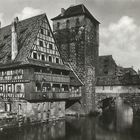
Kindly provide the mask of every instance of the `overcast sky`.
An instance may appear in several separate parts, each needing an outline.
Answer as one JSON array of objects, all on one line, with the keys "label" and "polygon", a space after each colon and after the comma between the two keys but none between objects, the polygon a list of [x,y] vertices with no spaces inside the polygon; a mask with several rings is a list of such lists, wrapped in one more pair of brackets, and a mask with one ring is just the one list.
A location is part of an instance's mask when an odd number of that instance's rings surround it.
[{"label": "overcast sky", "polygon": [[100,55],[105,55],[112,54],[114,59],[116,60],[117,64],[125,67],[129,67],[134,66],[135,70],[136,69],[140,68],[140,45],[139,47],[140,41],[140,0],[0,0],[0,19],[2,23],[2,26],[4,26],[11,23],[14,17],[18,16],[20,20],[23,19],[42,13],[46,13],[49,19],[54,17],[59,14],[62,7],[67,9],[70,5],[79,4],[83,3],[89,10],[97,20],[99,20],[101,24],[100,25]]}]

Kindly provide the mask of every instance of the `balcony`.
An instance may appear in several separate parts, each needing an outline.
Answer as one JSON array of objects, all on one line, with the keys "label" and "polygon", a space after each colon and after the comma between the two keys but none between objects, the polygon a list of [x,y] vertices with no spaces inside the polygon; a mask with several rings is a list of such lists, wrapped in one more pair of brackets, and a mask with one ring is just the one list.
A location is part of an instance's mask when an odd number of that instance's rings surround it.
[{"label": "balcony", "polygon": [[81,94],[79,93],[75,93],[71,92],[71,93],[68,91],[64,91],[66,92],[34,92],[28,95],[29,96],[25,98],[28,100],[53,100],[51,101],[60,100],[72,100],[81,98]]},{"label": "balcony", "polygon": [[27,93],[25,96],[25,93],[0,93],[0,98],[3,100],[15,100],[24,99],[29,101],[42,100],[49,100],[53,101],[60,100],[76,100],[81,98],[81,93],[79,92],[71,92],[67,91],[61,92],[53,92],[49,91],[51,92],[33,92],[27,95]]},{"label": "balcony", "polygon": [[24,99],[25,97],[25,93],[14,93],[16,92],[12,93],[8,93],[4,92],[2,93],[0,93],[0,98],[6,100],[11,100],[9,99],[14,100]]},{"label": "balcony", "polygon": [[70,80],[69,76],[61,75],[53,74],[41,73],[35,72],[35,80],[43,81],[41,80],[44,79],[45,79],[46,82],[52,82],[65,83],[70,83]]}]

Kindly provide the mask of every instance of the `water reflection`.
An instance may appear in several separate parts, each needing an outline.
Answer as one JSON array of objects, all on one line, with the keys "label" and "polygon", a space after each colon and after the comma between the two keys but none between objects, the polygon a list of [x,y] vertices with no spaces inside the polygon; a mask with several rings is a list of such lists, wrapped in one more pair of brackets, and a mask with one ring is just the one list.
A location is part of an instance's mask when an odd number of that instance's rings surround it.
[{"label": "water reflection", "polygon": [[0,135],[0,140],[52,140],[139,140],[140,138],[140,119],[138,118],[133,118],[133,112],[132,108],[127,105],[123,103],[121,99],[120,99],[116,101],[116,108],[115,110],[105,112],[102,116],[95,118],[94,117],[78,118],[70,117],[66,118],[66,121],[62,121],[56,122],[53,123],[48,125],[49,124],[38,125],[30,127],[24,128],[20,131],[17,129],[16,131],[15,129],[11,131],[6,134]]},{"label": "water reflection", "polygon": [[120,98],[119,97],[116,101],[116,112],[117,110],[116,115],[116,119],[117,123],[116,121],[117,126],[118,127],[116,127],[118,131],[121,131],[126,129],[131,128],[131,127],[133,123],[133,109],[128,105],[123,103],[122,99]]},{"label": "water reflection", "polygon": [[57,122],[54,122],[48,125],[49,124],[36,125],[24,128],[11,130],[7,130],[6,132],[1,134],[0,136],[0,140],[2,139],[3,140],[44,140],[49,139],[47,140],[52,140],[65,137],[65,121],[61,121]]}]

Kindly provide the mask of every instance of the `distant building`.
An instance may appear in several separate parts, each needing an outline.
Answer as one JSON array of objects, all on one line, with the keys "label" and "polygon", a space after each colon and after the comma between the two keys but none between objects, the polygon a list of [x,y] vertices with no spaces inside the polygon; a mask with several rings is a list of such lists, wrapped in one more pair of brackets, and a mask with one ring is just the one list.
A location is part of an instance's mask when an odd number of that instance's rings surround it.
[{"label": "distant building", "polygon": [[117,69],[117,65],[115,61],[112,56],[113,55],[106,55],[102,56],[99,56],[99,62],[98,66],[99,64],[99,69],[98,76],[105,76],[116,75]]},{"label": "distant building", "polygon": [[96,98],[95,96],[96,103],[101,100],[111,97],[118,97],[122,96],[123,98],[127,98],[131,99],[133,95],[137,94],[140,93],[140,77],[135,70],[131,67],[125,68],[117,65],[112,57],[112,55],[106,55],[104,56],[99,56],[99,74],[96,78],[96,85],[95,89],[96,93]]},{"label": "distant building", "polygon": [[132,68],[134,67],[125,67],[127,68],[119,66],[117,68],[117,74],[119,75],[123,75],[127,74],[132,75],[137,75],[137,72]]},{"label": "distant building", "polygon": [[99,62],[98,67],[99,65],[98,70],[98,76],[111,76],[115,75],[122,76],[126,74],[135,75],[137,75],[137,72],[132,68],[134,67],[126,67],[118,66],[112,56],[113,55],[106,55],[102,56],[99,56],[99,60],[98,64]]},{"label": "distant building", "polygon": [[96,83],[96,94],[104,94],[104,96],[114,96],[114,97],[119,95],[122,94],[133,94],[140,93],[140,79],[139,75],[125,75],[121,76],[110,76],[102,77],[98,77]]}]

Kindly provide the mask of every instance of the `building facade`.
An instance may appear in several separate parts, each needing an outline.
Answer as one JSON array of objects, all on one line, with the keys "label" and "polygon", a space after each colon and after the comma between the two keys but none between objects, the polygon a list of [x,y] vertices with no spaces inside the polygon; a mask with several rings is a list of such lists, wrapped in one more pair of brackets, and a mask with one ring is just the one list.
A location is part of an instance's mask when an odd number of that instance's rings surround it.
[{"label": "building facade", "polygon": [[98,76],[105,76],[116,75],[117,71],[117,65],[115,61],[112,56],[113,55],[106,55],[102,56],[99,56],[99,62],[98,66],[99,64],[99,69]]},{"label": "building facade", "polygon": [[[13,120],[14,118],[18,121],[15,122],[27,123],[31,122],[32,123],[53,120],[61,118],[65,116],[65,105],[67,101],[82,97],[81,96],[81,88],[82,84],[80,80],[77,76],[72,70],[68,64],[64,64],[59,50],[57,46],[51,29],[47,18],[45,14],[44,14],[20,21],[16,17],[10,26],[9,25],[0,29],[0,108],[1,118],[5,113],[7,116],[11,113]],[[76,84],[72,83],[76,80]]]}]

